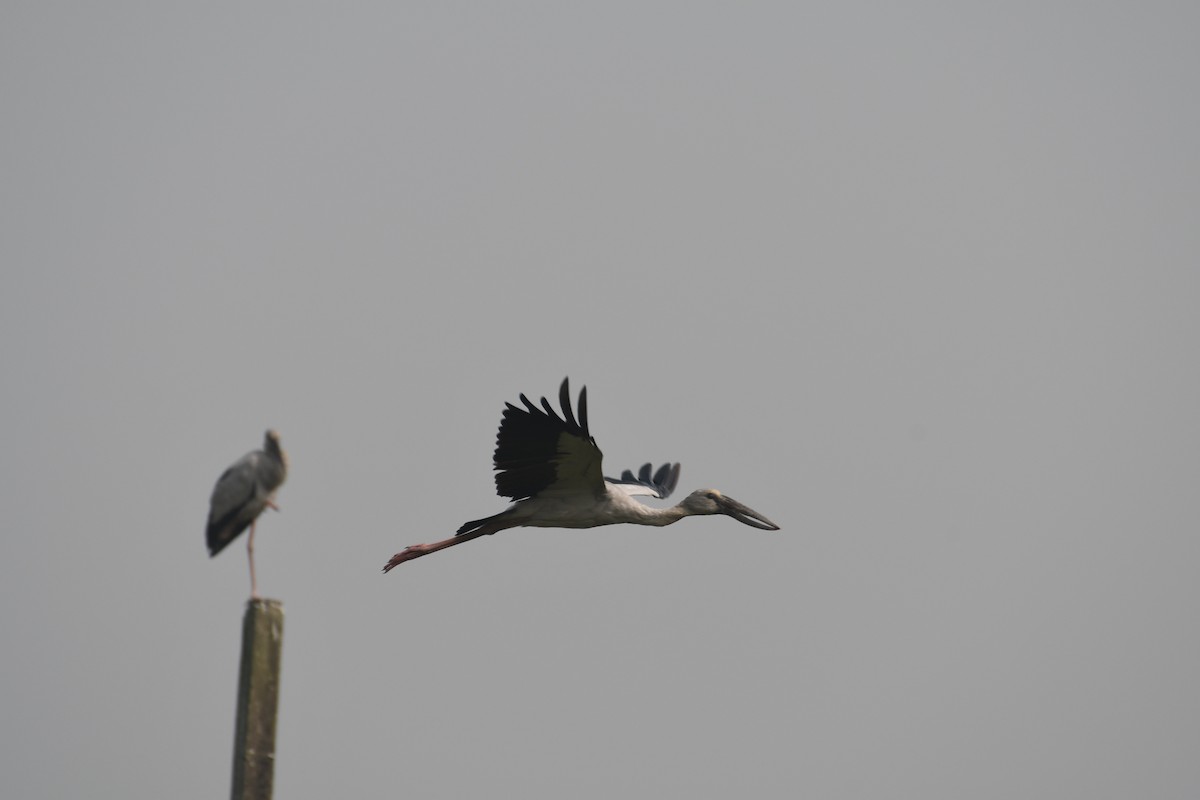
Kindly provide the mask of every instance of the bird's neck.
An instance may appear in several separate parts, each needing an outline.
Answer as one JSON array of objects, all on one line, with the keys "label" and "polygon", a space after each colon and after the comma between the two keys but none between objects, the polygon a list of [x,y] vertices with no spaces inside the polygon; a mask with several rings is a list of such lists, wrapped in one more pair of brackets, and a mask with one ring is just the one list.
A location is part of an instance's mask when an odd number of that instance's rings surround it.
[{"label": "bird's neck", "polygon": [[267,452],[277,460],[281,467],[284,475],[286,475],[289,465],[289,459],[287,453],[282,447],[272,441],[268,448]]},{"label": "bird's neck", "polygon": [[688,515],[687,511],[683,509],[681,505],[677,505],[671,507],[659,509],[640,505],[646,524],[657,526],[666,526],[671,524]]}]

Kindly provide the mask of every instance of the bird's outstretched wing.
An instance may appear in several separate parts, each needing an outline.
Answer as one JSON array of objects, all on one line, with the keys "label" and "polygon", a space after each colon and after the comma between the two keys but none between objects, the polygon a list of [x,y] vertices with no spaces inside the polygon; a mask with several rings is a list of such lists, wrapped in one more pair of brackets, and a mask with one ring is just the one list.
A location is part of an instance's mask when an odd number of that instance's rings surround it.
[{"label": "bird's outstretched wing", "polygon": [[601,470],[602,453],[588,431],[586,386],[580,392],[577,418],[572,409],[568,380],[564,379],[560,388],[559,399],[563,417],[559,415],[543,396],[540,409],[524,395],[519,395],[524,409],[507,402],[498,432],[494,457],[495,481],[498,495],[519,501],[536,495],[585,493],[600,497],[606,492]]},{"label": "bird's outstretched wing", "polygon": [[607,476],[605,480],[615,488],[631,496],[650,496],[658,498],[666,498],[673,492],[677,485],[680,473],[680,464],[663,464],[652,476],[650,463],[646,463],[640,469],[636,478],[631,470],[624,470],[619,480]]}]

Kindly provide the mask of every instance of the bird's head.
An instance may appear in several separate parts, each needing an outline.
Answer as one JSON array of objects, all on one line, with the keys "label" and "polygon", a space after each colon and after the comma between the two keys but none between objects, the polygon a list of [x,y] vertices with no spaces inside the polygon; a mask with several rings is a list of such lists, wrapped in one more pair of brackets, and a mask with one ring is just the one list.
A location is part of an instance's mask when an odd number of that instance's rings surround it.
[{"label": "bird's head", "polygon": [[700,489],[689,494],[680,504],[684,510],[693,515],[701,515],[724,514],[752,527],[767,530],[779,530],[779,526],[748,507],[714,489]]},{"label": "bird's head", "polygon": [[285,471],[288,465],[288,458],[286,452],[282,447],[279,433],[273,429],[268,429],[265,434],[264,439],[264,451],[275,455],[284,466]]}]

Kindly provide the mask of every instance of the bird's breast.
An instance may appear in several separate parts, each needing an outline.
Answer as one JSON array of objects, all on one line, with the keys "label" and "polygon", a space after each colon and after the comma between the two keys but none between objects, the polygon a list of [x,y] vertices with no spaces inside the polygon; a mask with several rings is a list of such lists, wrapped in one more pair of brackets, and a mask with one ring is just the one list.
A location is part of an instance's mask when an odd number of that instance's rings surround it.
[{"label": "bird's breast", "polygon": [[610,494],[600,498],[572,495],[563,497],[551,496],[537,496],[521,503],[521,525],[537,527],[587,528],[620,523],[661,524],[649,518],[656,512],[631,498],[622,495],[614,496]]}]

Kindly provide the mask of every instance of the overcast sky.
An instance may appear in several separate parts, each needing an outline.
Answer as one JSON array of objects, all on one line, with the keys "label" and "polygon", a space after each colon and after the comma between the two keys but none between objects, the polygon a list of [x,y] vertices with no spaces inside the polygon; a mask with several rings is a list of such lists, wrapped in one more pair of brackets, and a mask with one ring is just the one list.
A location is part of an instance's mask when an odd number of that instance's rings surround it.
[{"label": "overcast sky", "polygon": [[[293,470],[256,538],[259,588],[286,607],[276,797],[546,798],[1193,798],[1200,794],[1200,640],[1197,635],[1200,492],[1200,93],[1199,11],[1178,3],[404,4],[12,2],[0,14],[0,492],[7,538],[0,576],[0,787],[9,798],[217,798],[228,793],[241,619],[249,585],[243,540],[209,560],[202,531],[215,478],[277,427]],[[780,523],[781,532],[757,531],[726,517],[693,518],[664,529],[512,530],[379,573],[392,553],[499,510],[490,460],[503,403],[555,392],[564,374],[589,389],[589,418],[610,475],[645,461],[683,463],[679,492],[716,487]]]}]

